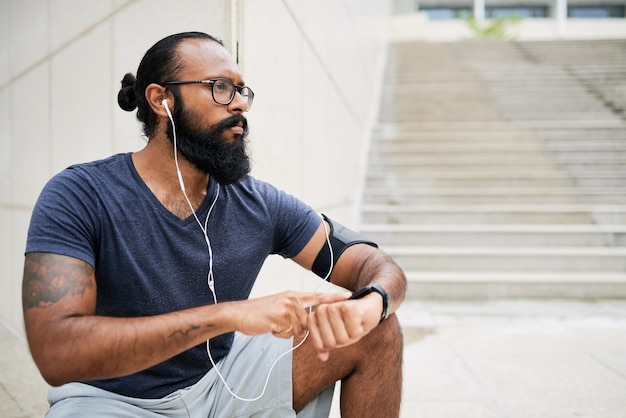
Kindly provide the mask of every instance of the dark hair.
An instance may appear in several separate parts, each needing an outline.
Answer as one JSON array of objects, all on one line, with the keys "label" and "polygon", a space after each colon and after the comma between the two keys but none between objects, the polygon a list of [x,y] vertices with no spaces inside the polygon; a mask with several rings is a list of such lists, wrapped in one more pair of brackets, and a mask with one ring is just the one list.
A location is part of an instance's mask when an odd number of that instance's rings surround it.
[{"label": "dark hair", "polygon": [[131,73],[126,73],[121,82],[122,86],[118,94],[118,104],[124,111],[132,111],[137,107],[137,119],[142,122],[144,135],[149,138],[153,135],[156,128],[156,116],[148,104],[145,95],[145,88],[152,83],[160,84],[167,81],[176,79],[178,74],[183,68],[183,62],[178,58],[177,51],[178,44],[182,41],[188,39],[208,39],[223,45],[223,40],[202,32],[184,32],[163,38],[150,48],[145,54],[138,68],[136,77]]}]

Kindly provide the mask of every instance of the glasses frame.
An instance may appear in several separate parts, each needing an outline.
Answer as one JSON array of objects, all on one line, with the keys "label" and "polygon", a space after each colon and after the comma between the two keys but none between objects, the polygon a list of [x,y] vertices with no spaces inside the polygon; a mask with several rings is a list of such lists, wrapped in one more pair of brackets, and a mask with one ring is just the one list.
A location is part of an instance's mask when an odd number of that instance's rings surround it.
[{"label": "glasses frame", "polygon": [[[250,87],[243,85],[238,85],[228,78],[213,78],[215,79],[201,80],[190,80],[170,81],[161,83],[162,86],[175,85],[197,84],[210,85],[211,89],[212,97],[215,103],[225,105],[229,105],[234,99],[236,93],[238,92],[242,97],[247,98],[247,107],[246,111],[250,110],[254,97],[254,93]],[[213,87],[217,81],[224,81],[230,83],[234,87],[228,101],[226,102],[221,102],[216,99]],[[243,95],[244,88],[247,92],[246,96]]]}]

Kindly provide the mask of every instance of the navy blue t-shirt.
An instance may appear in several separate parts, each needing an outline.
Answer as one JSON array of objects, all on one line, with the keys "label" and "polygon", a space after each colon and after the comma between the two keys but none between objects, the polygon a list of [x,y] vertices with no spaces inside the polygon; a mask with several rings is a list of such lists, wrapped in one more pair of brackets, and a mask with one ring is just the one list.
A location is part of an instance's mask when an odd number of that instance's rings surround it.
[{"label": "navy blue t-shirt", "polygon": [[[209,258],[204,235],[193,215],[183,221],[165,208],[149,189],[135,170],[130,154],[118,154],[107,159],[70,167],[52,178],[42,191],[34,209],[28,234],[26,252],[46,252],[71,256],[89,263],[95,269],[97,284],[96,315],[119,317],[149,316],[214,303],[207,282]],[[287,258],[297,255],[311,238],[321,222],[319,215],[300,201],[268,184],[248,176],[235,184],[219,187],[219,196],[209,218],[207,230],[213,252],[213,271],[218,302],[246,299],[268,254],[279,254]],[[141,372],[120,378],[83,382],[131,397],[158,398],[195,383],[212,367],[206,351],[206,344],[201,344],[162,363]],[[230,333],[211,339],[211,352],[215,362],[227,355],[234,336]],[[203,225],[217,191],[217,183],[211,180],[206,198],[197,211],[197,216]]]}]

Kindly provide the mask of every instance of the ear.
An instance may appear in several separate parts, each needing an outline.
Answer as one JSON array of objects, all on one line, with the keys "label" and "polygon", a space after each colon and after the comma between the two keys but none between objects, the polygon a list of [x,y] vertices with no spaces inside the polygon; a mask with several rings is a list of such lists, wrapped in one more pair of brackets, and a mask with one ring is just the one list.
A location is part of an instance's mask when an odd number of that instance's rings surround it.
[{"label": "ear", "polygon": [[145,92],[145,96],[148,103],[154,112],[157,116],[166,118],[168,117],[167,113],[163,104],[163,100],[167,99],[170,109],[172,109],[174,104],[174,100],[173,95],[164,88],[164,87],[154,83],[147,85]]}]

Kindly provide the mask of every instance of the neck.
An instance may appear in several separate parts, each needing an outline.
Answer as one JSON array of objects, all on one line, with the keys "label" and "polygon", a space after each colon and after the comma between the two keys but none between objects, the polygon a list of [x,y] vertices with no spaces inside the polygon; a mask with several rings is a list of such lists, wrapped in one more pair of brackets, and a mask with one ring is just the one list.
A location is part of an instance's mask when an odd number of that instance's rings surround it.
[{"label": "neck", "polygon": [[184,183],[185,191],[191,205],[186,200],[179,181],[176,164],[171,143],[167,138],[153,137],[143,149],[133,154],[132,158],[137,172],[153,193],[167,209],[184,219],[200,206],[206,195],[210,177],[179,155],[178,162],[180,173]]}]

